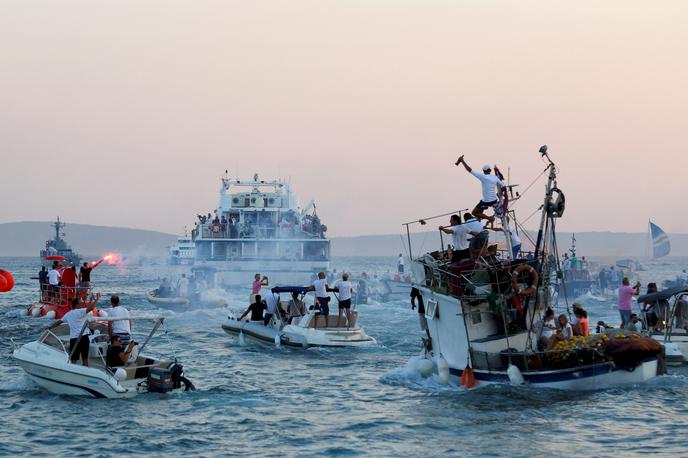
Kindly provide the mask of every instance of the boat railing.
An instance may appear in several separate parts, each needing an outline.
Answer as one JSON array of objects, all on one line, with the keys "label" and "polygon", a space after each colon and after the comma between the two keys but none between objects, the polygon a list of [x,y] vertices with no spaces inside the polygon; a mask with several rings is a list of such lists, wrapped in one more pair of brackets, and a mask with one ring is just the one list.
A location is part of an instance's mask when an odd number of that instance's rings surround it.
[{"label": "boat railing", "polygon": [[528,264],[536,267],[537,262],[524,258],[511,261],[503,261],[498,258],[481,257],[456,264],[452,264],[443,253],[435,252],[413,261],[422,267],[422,271],[414,271],[415,280],[423,286],[427,287],[438,293],[464,298],[473,297],[484,297],[494,292],[505,293],[511,291],[511,269],[520,264]]},{"label": "boat railing", "polygon": [[259,224],[205,223],[198,225],[192,232],[195,239],[200,237],[202,239],[236,239],[249,240],[272,239],[287,239],[291,238],[308,239],[315,239],[324,238],[324,234],[310,231],[295,224],[285,225]]},{"label": "boat railing", "polygon": [[92,294],[92,288],[78,285],[74,286],[53,285],[41,283],[40,286],[39,299],[41,303],[59,306],[69,302],[75,298],[79,298],[84,303]]}]

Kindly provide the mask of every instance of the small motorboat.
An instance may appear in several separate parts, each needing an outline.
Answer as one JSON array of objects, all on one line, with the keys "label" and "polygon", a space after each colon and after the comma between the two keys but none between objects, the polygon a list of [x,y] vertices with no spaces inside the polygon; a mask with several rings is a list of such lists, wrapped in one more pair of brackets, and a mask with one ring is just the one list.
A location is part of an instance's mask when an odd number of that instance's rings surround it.
[{"label": "small motorboat", "polygon": [[146,296],[148,302],[164,308],[177,311],[182,310],[189,310],[195,308],[204,308],[223,307],[227,305],[226,301],[222,299],[204,299],[199,296],[195,296],[190,298],[180,297],[161,297],[157,295],[157,290],[149,292]]},{"label": "small motorboat", "polygon": [[393,277],[380,279],[383,286],[382,299],[386,301],[391,300],[395,300],[408,299],[412,288],[411,276],[409,275],[402,277],[398,274]]},{"label": "small motorboat", "polygon": [[183,368],[175,359],[157,359],[142,353],[165,319],[161,316],[151,317],[138,316],[126,318],[104,317],[88,317],[80,333],[84,334],[88,325],[103,328],[103,323],[127,319],[133,321],[146,321],[154,323],[152,328],[142,345],[136,346],[130,362],[126,366],[114,368],[108,367],[105,360],[108,344],[107,332],[101,333],[99,328],[90,336],[89,366],[70,362],[69,337],[69,327],[64,323],[51,330],[45,330],[36,341],[25,344],[13,351],[13,358],[36,384],[54,394],[85,396],[99,398],[129,398],[141,393],[152,392],[162,393],[177,390],[194,390],[193,384],[184,377]]},{"label": "small motorboat", "polygon": [[[285,301],[280,298],[280,305],[267,326],[261,321],[240,320],[233,316],[229,316],[227,320],[222,326],[223,330],[229,334],[239,336],[243,335],[257,341],[274,345],[299,348],[318,347],[353,347],[375,345],[377,341],[366,334],[362,327],[358,323],[359,313],[355,308],[351,311],[352,317],[352,323],[347,323],[344,315],[342,325],[325,327],[325,321],[314,307],[306,310],[304,315],[289,318],[285,312],[288,308],[289,301]],[[302,301],[309,292],[309,287],[273,287],[272,292],[276,294],[285,293],[298,293]],[[337,317],[329,316],[330,324],[337,321]],[[318,327],[314,327],[317,321]]]},{"label": "small motorboat", "polygon": [[[666,347],[667,365],[680,365],[688,363],[688,286],[679,286],[639,296],[637,300],[639,304],[648,303],[654,303],[656,309],[661,302],[668,305],[661,308],[665,316],[659,316],[658,320],[663,324],[661,332],[648,327],[644,332],[661,343]],[[647,316],[643,321],[647,323]]]}]

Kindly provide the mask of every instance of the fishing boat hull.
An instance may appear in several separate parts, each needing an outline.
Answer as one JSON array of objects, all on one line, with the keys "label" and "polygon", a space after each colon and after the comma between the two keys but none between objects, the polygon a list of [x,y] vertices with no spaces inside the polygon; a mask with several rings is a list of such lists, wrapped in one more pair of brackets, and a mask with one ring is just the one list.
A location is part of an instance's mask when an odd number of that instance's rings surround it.
[{"label": "fishing boat hull", "polygon": [[[522,372],[523,379],[528,386],[574,391],[590,391],[607,389],[613,387],[643,383],[658,376],[658,362],[657,357],[640,363],[632,369],[621,369],[616,367],[611,363],[600,364],[592,366],[550,371],[542,371]],[[494,371],[472,370],[478,385],[482,383],[492,383],[511,384],[512,382],[507,371]],[[460,385],[463,369],[449,367],[452,381]]]}]

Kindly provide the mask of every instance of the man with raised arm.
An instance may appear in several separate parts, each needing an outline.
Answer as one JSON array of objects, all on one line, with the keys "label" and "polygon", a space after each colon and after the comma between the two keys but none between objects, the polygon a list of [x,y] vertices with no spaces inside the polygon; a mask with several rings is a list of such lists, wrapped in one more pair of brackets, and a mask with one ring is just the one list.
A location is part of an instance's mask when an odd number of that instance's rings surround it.
[{"label": "man with raised arm", "polygon": [[475,217],[479,219],[486,219],[493,223],[495,216],[488,216],[483,212],[491,207],[493,207],[498,203],[497,194],[497,190],[506,184],[499,178],[501,174],[495,165],[495,175],[492,174],[492,167],[488,165],[483,166],[482,173],[476,172],[466,163],[463,155],[457,160],[456,165],[462,164],[467,171],[481,181],[482,189],[482,198],[472,212]]}]

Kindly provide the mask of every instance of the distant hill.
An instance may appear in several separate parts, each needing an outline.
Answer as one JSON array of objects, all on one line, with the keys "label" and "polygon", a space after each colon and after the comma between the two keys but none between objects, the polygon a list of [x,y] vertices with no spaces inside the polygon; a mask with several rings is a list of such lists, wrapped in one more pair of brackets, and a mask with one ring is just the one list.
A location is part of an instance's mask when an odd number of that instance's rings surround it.
[{"label": "distant hill", "polygon": [[[65,240],[71,245],[74,250],[84,256],[97,256],[111,251],[130,255],[161,256],[166,254],[167,247],[176,243],[176,235],[146,230],[67,223]],[[0,224],[0,256],[38,256],[46,241],[54,236],[54,231],[49,222],[17,222]]]},{"label": "distant hill", "polygon": [[[97,256],[110,251],[129,255],[158,256],[166,255],[168,247],[176,242],[176,235],[155,231],[68,223],[65,229],[67,242],[81,254],[87,256]],[[576,234],[577,243],[579,254],[588,256],[641,257],[646,255],[646,233],[585,232]],[[0,224],[0,256],[37,256],[45,241],[54,235],[49,222],[18,222]],[[332,256],[395,256],[399,253],[406,253],[406,234],[332,237]],[[415,254],[439,249],[440,244],[438,231],[412,234],[412,243]],[[688,256],[688,234],[670,234],[672,246],[672,256]],[[559,233],[560,252],[569,248],[571,238],[571,233]],[[445,236],[445,244],[449,240],[449,236]]]}]

